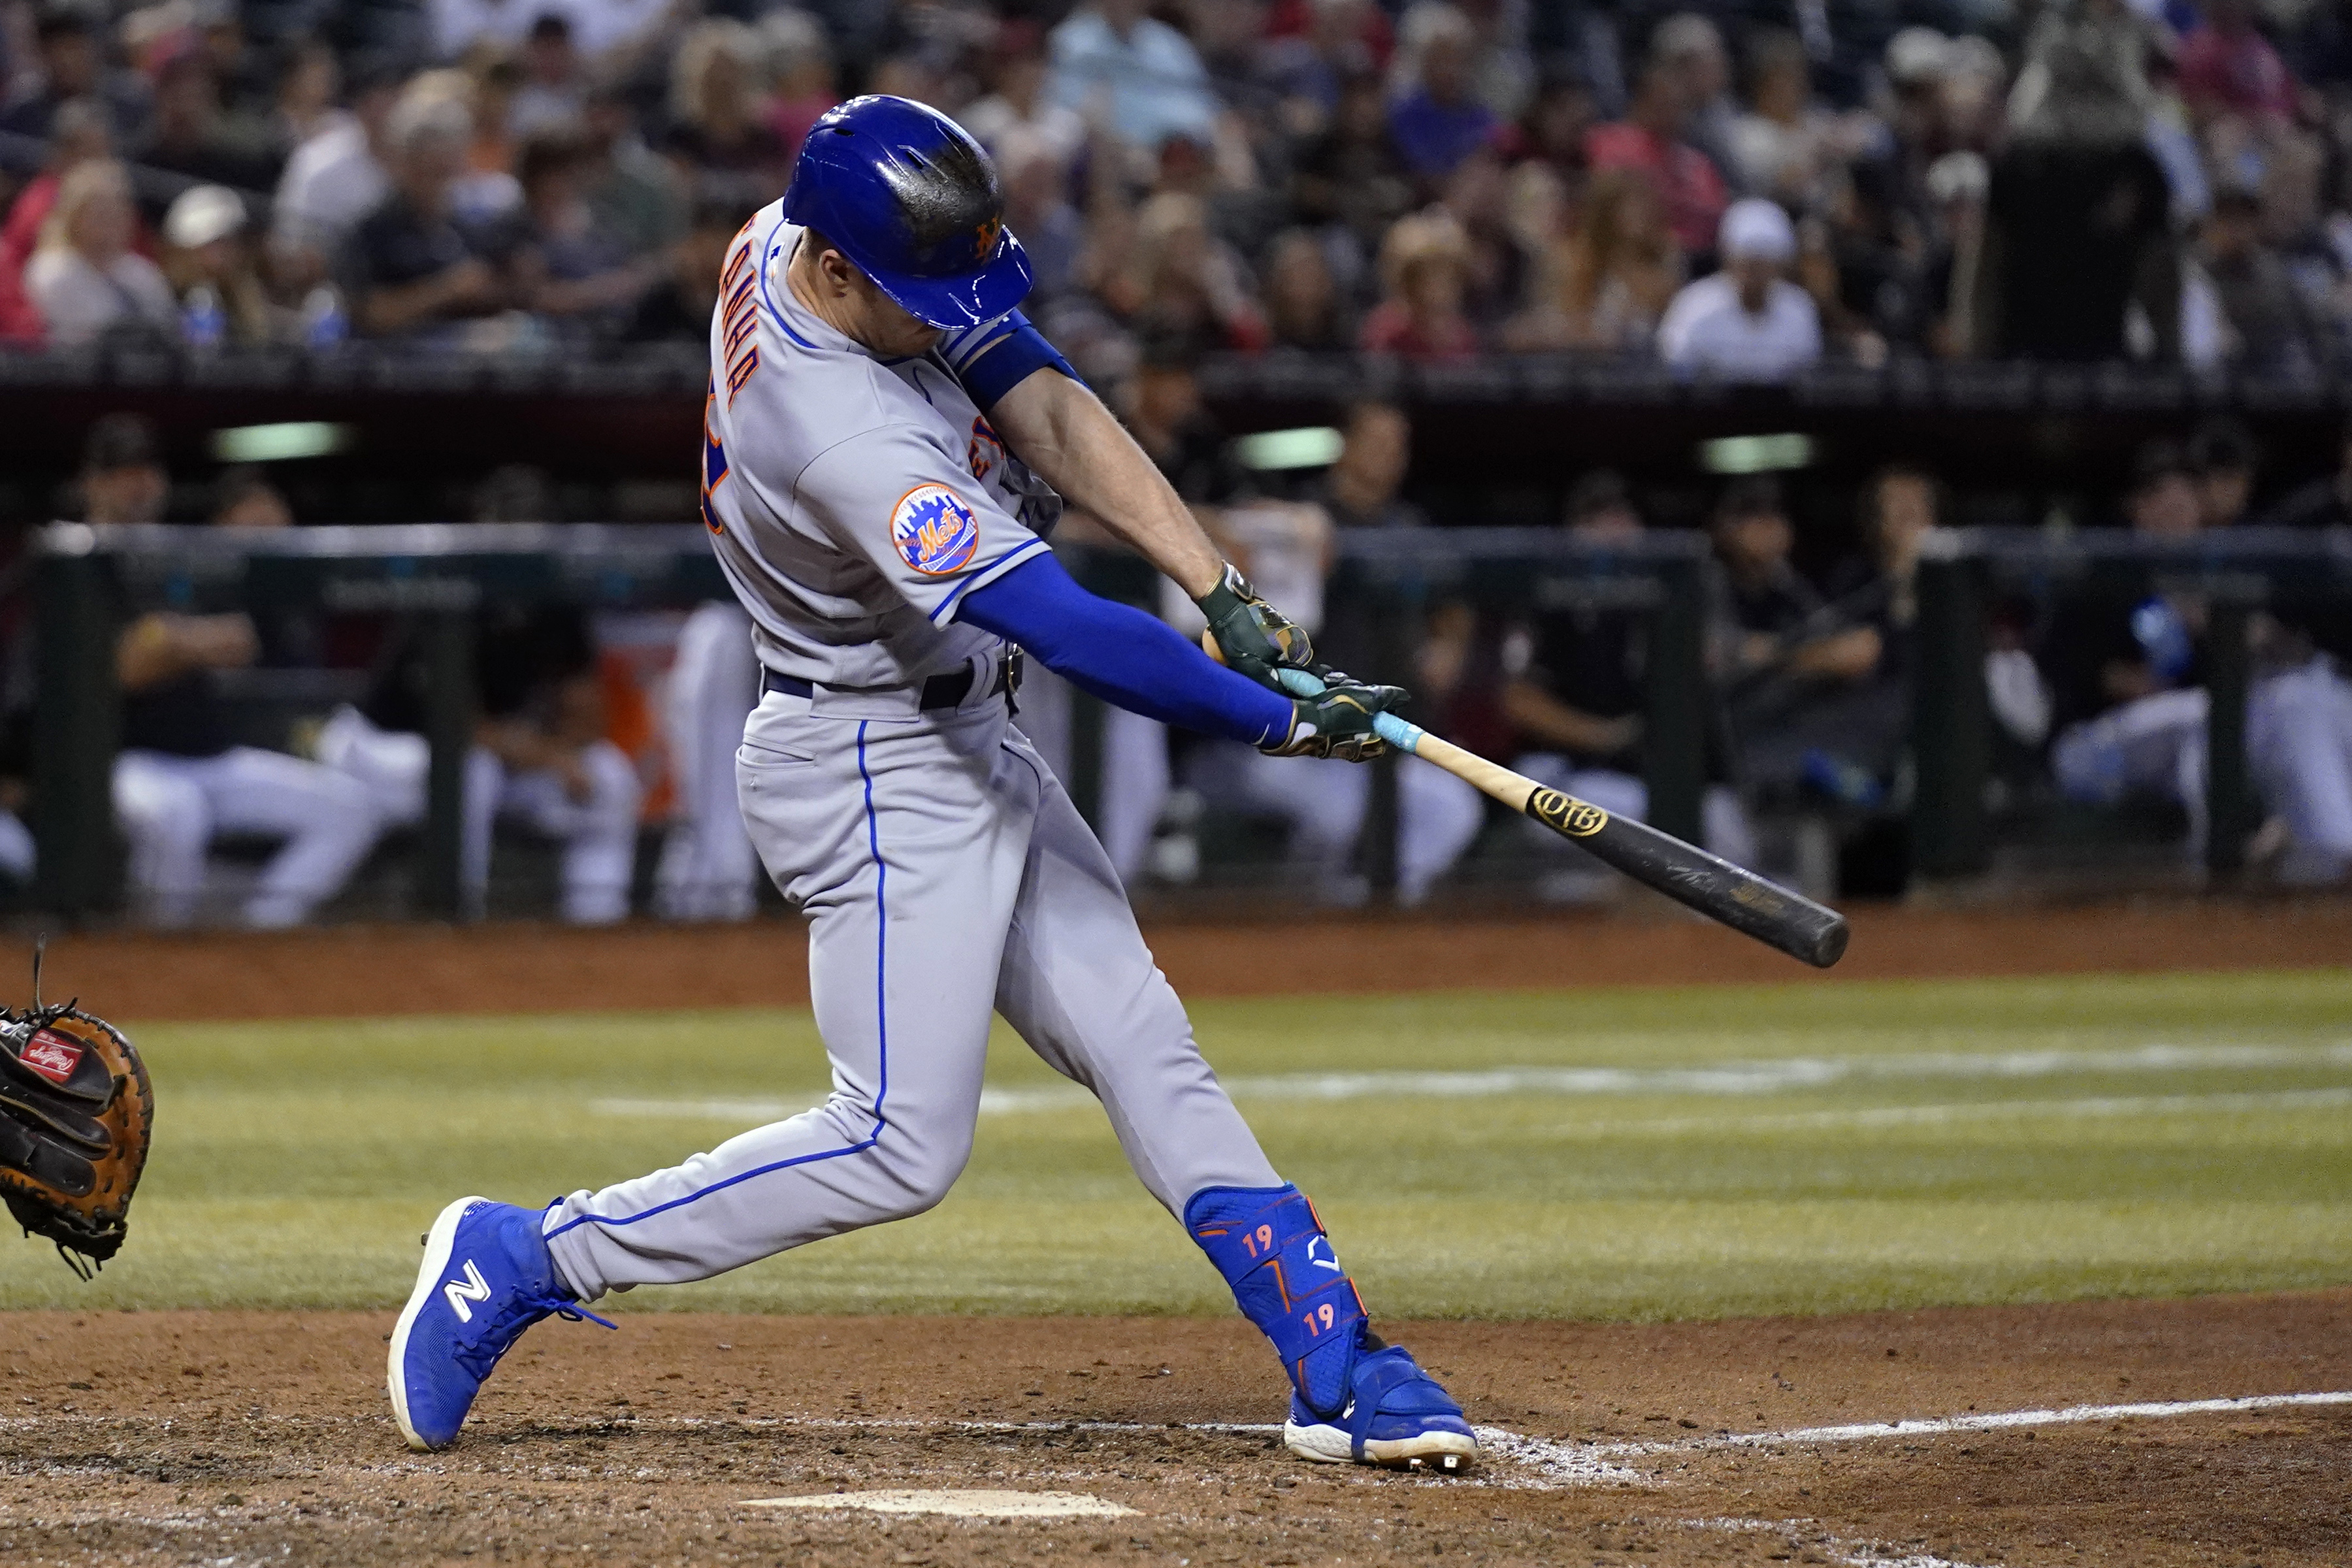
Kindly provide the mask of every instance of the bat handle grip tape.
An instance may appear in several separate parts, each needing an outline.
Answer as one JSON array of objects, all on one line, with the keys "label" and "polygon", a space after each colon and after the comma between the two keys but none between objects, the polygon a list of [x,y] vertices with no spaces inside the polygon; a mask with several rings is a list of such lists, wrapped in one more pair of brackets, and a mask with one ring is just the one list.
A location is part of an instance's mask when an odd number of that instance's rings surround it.
[{"label": "bat handle grip tape", "polygon": [[[1414,752],[1425,731],[1422,728],[1391,713],[1383,712],[1375,716],[1373,728],[1381,739],[1402,752]],[[1320,695],[1325,689],[1324,683],[1311,672],[1293,667],[1276,667],[1276,676],[1286,690],[1298,697],[1309,698]]]}]

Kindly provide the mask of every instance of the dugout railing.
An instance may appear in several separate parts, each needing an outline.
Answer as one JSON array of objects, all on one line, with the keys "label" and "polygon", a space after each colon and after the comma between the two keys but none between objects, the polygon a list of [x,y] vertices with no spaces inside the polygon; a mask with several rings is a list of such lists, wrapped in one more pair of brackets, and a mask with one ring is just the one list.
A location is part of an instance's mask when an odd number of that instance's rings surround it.
[{"label": "dugout railing", "polygon": [[2122,530],[1962,529],[1933,537],[1918,570],[1918,632],[1912,728],[1916,791],[1912,810],[1914,868],[1927,879],[1964,879],[1993,869],[1997,847],[1996,731],[1984,670],[1996,601],[2005,595],[2042,608],[2069,599],[2128,608],[2159,595],[2197,601],[2203,608],[2201,674],[2209,700],[2205,766],[2207,834],[2204,871],[2214,882],[2227,881],[2243,870],[2248,840],[2263,818],[2248,769],[2247,702],[2256,674],[2250,627],[2253,616],[2268,610],[2318,633],[2321,648],[2341,652],[2352,627],[2352,531],[2247,528],[2158,540]]},{"label": "dugout railing", "polygon": [[[61,522],[41,531],[29,581],[35,608],[33,828],[38,849],[35,906],[62,918],[95,918],[121,907],[122,868],[110,791],[121,716],[113,647],[126,616],[152,608],[384,613],[412,622],[427,647],[425,711],[433,758],[426,819],[416,846],[415,913],[457,918],[463,759],[472,733],[474,614],[486,601],[562,602],[595,609],[683,608],[728,592],[702,530],[693,525],[428,525],[309,528],[257,532],[184,526],[100,527]],[[1887,808],[1907,818],[1914,876],[1948,882],[1993,870],[2003,826],[1997,796],[1995,726],[1984,682],[1989,625],[2000,596],[2105,598],[2131,604],[2158,592],[2197,595],[2208,607],[2210,872],[2234,875],[2258,816],[2245,761],[2249,618],[2265,608],[2352,626],[2352,536],[2253,529],[2159,542],[2120,531],[1971,531],[1937,535],[1920,568],[1907,783]],[[1420,634],[1432,605],[1462,598],[1492,625],[1583,605],[1634,612],[1645,669],[1642,769],[1653,822],[1685,838],[1699,837],[1702,791],[1727,772],[1721,706],[1704,668],[1706,541],[1695,531],[1658,530],[1625,544],[1598,546],[1550,529],[1346,530],[1328,593],[1327,654],[1357,672],[1413,685]],[[1153,605],[1152,574],[1135,557],[1064,547],[1074,572],[1110,595]],[[1070,711],[1069,785],[1091,816],[1100,789],[1100,708],[1076,697]],[[1393,882],[1393,762],[1376,773],[1360,864],[1375,888]],[[280,686],[321,709],[360,679],[358,672],[288,672]]]}]

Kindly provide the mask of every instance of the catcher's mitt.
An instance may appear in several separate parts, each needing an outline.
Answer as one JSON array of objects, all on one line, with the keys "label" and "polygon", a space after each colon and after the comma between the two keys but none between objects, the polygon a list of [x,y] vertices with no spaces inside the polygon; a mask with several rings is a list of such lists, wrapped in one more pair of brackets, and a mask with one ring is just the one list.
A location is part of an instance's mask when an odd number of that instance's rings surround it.
[{"label": "catcher's mitt", "polygon": [[0,1198],[27,1234],[50,1238],[67,1262],[84,1279],[117,1253],[125,1237],[127,1209],[146,1162],[152,1122],[152,1092],[143,1062],[129,1040],[112,1026],[68,1004],[16,1012],[0,1007]]}]

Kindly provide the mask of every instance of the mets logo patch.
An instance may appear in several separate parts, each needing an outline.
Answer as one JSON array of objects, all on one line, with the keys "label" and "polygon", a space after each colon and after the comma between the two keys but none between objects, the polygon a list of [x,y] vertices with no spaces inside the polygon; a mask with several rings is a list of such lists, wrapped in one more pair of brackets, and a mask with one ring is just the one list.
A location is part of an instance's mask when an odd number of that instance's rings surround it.
[{"label": "mets logo patch", "polygon": [[52,1082],[62,1085],[70,1078],[84,1054],[85,1048],[47,1029],[35,1032],[18,1058],[24,1066]]},{"label": "mets logo patch", "polygon": [[891,519],[891,539],[901,558],[917,572],[928,575],[945,575],[965,567],[976,552],[980,531],[977,517],[950,489],[940,484],[923,484],[909,490],[896,503]]}]

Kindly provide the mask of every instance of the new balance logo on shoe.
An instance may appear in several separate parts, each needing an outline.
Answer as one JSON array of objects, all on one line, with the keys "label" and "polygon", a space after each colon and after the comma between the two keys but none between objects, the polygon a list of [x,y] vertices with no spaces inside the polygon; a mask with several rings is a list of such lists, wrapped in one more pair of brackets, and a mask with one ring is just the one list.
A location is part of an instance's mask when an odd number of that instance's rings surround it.
[{"label": "new balance logo on shoe", "polygon": [[469,1302],[486,1301],[489,1298],[491,1291],[478,1265],[468,1258],[464,1265],[466,1278],[462,1280],[453,1279],[447,1282],[444,1289],[445,1297],[461,1322],[471,1323],[471,1309]]}]

